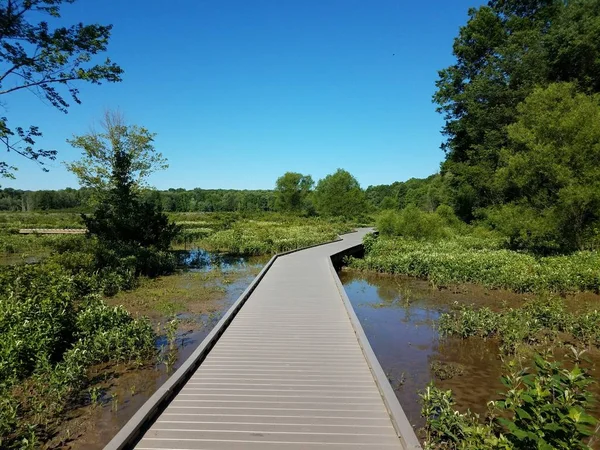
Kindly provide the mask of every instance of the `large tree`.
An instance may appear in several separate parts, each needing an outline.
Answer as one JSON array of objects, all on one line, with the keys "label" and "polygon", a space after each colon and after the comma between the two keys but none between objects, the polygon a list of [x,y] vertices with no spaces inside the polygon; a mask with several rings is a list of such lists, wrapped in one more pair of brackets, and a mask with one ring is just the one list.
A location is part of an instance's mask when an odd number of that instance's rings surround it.
[{"label": "large tree", "polygon": [[319,214],[327,216],[337,216],[347,218],[355,217],[365,213],[367,209],[367,201],[364,193],[355,177],[345,170],[339,168],[335,173],[327,176],[319,181],[314,192],[314,200],[316,209]]},{"label": "large tree", "polygon": [[[112,27],[108,25],[85,25],[80,23],[72,26],[51,26],[50,21],[60,21],[60,7],[65,3],[72,3],[76,0],[1,0],[0,5],[0,95],[2,99],[8,98],[8,94],[21,90],[28,90],[63,112],[67,112],[71,102],[80,103],[77,83],[82,81],[99,84],[104,81],[113,82],[121,81],[123,70],[109,59],[99,61],[96,55],[106,51]],[[43,135],[38,126],[30,124],[9,125],[8,117],[2,116],[0,120],[0,141],[8,151],[17,153],[43,166],[46,159],[55,160],[56,150],[43,149],[36,146],[36,139]],[[0,176],[13,177],[16,168],[0,160]]]},{"label": "large tree", "polygon": [[545,251],[582,249],[600,229],[600,94],[590,95],[577,92],[576,87],[569,83],[555,83],[546,88],[537,88],[518,108],[517,121],[508,127],[509,145],[501,152],[499,166],[494,180],[498,190],[502,192],[507,203],[498,210],[504,214],[491,214],[493,221],[497,222],[515,246]]},{"label": "large tree", "polygon": [[143,197],[140,187],[145,184],[145,179],[153,170],[166,167],[166,162],[162,156],[156,152],[152,144],[153,135],[141,127],[127,125],[120,114],[107,112],[104,123],[104,133],[92,133],[74,138],[70,144],[83,149],[84,156],[81,161],[70,164],[69,168],[77,175],[84,186],[92,188],[96,201],[93,215],[81,215],[90,235],[97,238],[99,243],[97,257],[100,266],[119,264],[119,258],[134,257],[135,271],[148,275],[157,275],[169,269],[164,263],[169,261],[169,257],[164,252],[169,249],[171,242],[179,232],[179,227],[170,221],[163,212],[162,205],[151,197]]},{"label": "large tree", "polygon": [[312,189],[314,182],[310,175],[304,175],[294,172],[286,172],[283,176],[279,177],[276,182],[275,192],[275,207],[278,211],[293,212],[299,212],[307,208],[307,199]]},{"label": "large tree", "polygon": [[440,72],[434,99],[446,120],[443,131],[447,138],[442,147],[447,154],[442,170],[452,188],[455,210],[464,219],[471,220],[476,209],[503,202],[502,193],[496,190],[493,183],[494,173],[498,167],[501,149],[509,145],[508,126],[517,120],[517,107],[537,86],[559,81],[576,81],[580,89],[596,93],[600,88],[600,0],[492,0],[485,6],[469,9],[469,21],[460,30],[452,48],[457,62]]}]

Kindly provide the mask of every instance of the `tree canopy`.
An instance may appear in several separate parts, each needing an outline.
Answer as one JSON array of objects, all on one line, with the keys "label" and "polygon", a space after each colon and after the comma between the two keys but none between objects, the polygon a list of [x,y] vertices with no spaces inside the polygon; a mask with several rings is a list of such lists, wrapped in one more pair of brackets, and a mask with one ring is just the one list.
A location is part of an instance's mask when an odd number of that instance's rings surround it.
[{"label": "tree canopy", "polygon": [[[588,95],[577,91],[575,85],[568,83],[557,83],[544,88],[536,88],[518,108],[517,121],[507,128],[509,145],[501,151],[495,184],[506,203],[519,210],[521,221],[516,218],[520,226],[505,232],[516,241],[544,229],[544,235],[552,237],[538,244],[541,250],[554,248],[571,249],[583,248],[586,240],[593,235],[600,221],[600,94]],[[530,216],[530,221],[521,220]]]},{"label": "tree canopy", "polygon": [[93,130],[87,134],[75,137],[68,141],[73,147],[82,149],[83,156],[81,160],[65,164],[67,168],[77,176],[82,187],[91,189],[97,196],[113,187],[117,180],[113,175],[114,168],[117,163],[116,159],[123,153],[129,156],[128,175],[131,179],[131,190],[139,190],[147,185],[147,177],[156,170],[162,170],[168,167],[166,160],[161,153],[157,152],[153,144],[155,134],[149,132],[146,128],[133,125],[127,125],[125,119],[120,113],[107,111],[101,124],[102,128],[101,133]]},{"label": "tree canopy", "polygon": [[[99,61],[96,55],[106,51],[111,32],[112,25],[85,25],[80,23],[75,25],[51,27],[50,21],[60,22],[60,6],[65,3],[72,3],[76,0],[9,0],[0,3],[0,96],[27,89],[65,114],[70,106],[69,101],[81,102],[76,82],[84,81],[95,84],[120,81],[123,70],[109,59]],[[35,140],[43,135],[37,125],[10,125],[7,117],[3,115],[0,119],[0,140],[9,152],[15,152],[43,166],[45,159],[55,160],[56,150],[38,148]],[[15,167],[0,160],[0,176],[14,177]]]},{"label": "tree canopy", "polygon": [[319,181],[314,192],[314,202],[318,213],[325,216],[339,216],[347,218],[359,216],[367,212],[367,204],[365,195],[358,182],[355,177],[348,172],[342,169],[338,169],[335,173],[327,176]]},{"label": "tree canopy", "polygon": [[293,212],[299,212],[308,208],[307,199],[314,185],[314,181],[310,175],[304,175],[294,172],[287,172],[276,180],[275,192],[275,207],[278,211]]},{"label": "tree canopy", "polygon": [[470,9],[467,24],[461,28],[453,46],[456,63],[440,71],[434,98],[446,120],[443,131],[447,138],[442,147],[447,154],[442,170],[452,191],[455,210],[465,220],[473,219],[477,209],[503,202],[502,193],[495,190],[494,175],[499,166],[501,150],[510,144],[508,126],[517,121],[517,107],[538,86],[546,86],[553,82],[574,82],[579,90],[590,93],[600,90],[600,0],[492,0],[485,6]]}]

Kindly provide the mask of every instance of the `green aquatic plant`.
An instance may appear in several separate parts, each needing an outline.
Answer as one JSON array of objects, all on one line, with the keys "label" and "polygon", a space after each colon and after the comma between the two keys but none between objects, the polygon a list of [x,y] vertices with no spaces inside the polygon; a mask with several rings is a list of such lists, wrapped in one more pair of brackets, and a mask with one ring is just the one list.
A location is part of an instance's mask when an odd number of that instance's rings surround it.
[{"label": "green aquatic plant", "polygon": [[518,347],[523,344],[535,344],[555,340],[558,332],[569,333],[584,345],[600,345],[600,313],[596,311],[579,314],[575,314],[567,311],[563,300],[557,297],[541,297],[530,301],[522,307],[496,312],[487,307],[477,309],[470,306],[455,304],[454,308],[449,312],[441,314],[438,323],[438,329],[443,336],[457,336],[463,338],[468,338],[474,336],[482,338],[495,337],[499,339],[501,351],[506,354],[515,353]]},{"label": "green aquatic plant", "polygon": [[589,442],[595,433],[594,426],[597,422],[588,412],[593,400],[588,387],[593,382],[589,374],[576,362],[572,369],[565,368],[560,364],[536,354],[533,368],[519,368],[515,362],[509,364],[508,373],[501,378],[506,389],[499,400],[488,402],[489,413],[485,420],[471,412],[461,413],[455,410],[455,403],[451,391],[443,391],[430,384],[420,395],[422,403],[422,415],[426,418],[425,433],[425,448],[432,449],[528,450],[533,449],[590,449]]},{"label": "green aquatic plant", "polygon": [[[138,361],[150,358],[155,354],[155,335],[149,322],[144,319],[135,319],[122,308],[107,306],[94,291],[97,287],[89,286],[87,295],[82,296],[79,285],[72,274],[57,264],[44,263],[36,265],[7,267],[0,268],[0,332],[3,337],[0,343],[0,447],[9,449],[22,447],[25,439],[28,444],[44,442],[61,416],[85,394],[88,383],[88,368],[97,363]],[[99,400],[100,392],[90,387],[89,396],[93,403]]]},{"label": "green aquatic plant", "polygon": [[387,273],[402,274],[429,279],[434,286],[443,286],[451,284],[470,283],[479,284],[489,288],[512,290],[516,292],[554,292],[561,293],[587,291],[598,292],[600,288],[600,253],[593,251],[583,251],[560,256],[537,257],[526,253],[503,249],[501,240],[493,237],[480,237],[465,235],[439,240],[435,242],[406,238],[366,237],[366,253],[364,258],[349,258],[349,266],[354,269]]}]

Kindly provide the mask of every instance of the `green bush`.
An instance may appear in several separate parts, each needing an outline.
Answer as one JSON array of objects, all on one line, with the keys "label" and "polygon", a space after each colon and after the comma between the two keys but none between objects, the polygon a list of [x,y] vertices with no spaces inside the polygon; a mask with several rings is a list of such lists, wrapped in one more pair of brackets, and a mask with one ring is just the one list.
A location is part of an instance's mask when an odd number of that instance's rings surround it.
[{"label": "green bush", "polygon": [[501,378],[507,390],[502,399],[490,403],[492,421],[483,422],[472,412],[460,413],[454,410],[454,402],[451,391],[442,391],[431,385],[420,395],[422,400],[422,414],[427,420],[425,428],[425,448],[495,450],[566,449],[590,449],[586,442],[592,433],[596,420],[588,414],[592,401],[588,386],[593,382],[589,374],[576,363],[573,369],[565,369],[560,364],[546,360],[538,355],[534,358],[535,370],[524,369],[516,370],[514,364],[510,373]]},{"label": "green bush", "polygon": [[557,219],[554,215],[554,211],[549,209],[541,213],[525,206],[510,204],[506,204],[499,207],[491,208],[484,212],[485,216],[485,222],[505,237],[507,247],[514,250],[527,250],[537,254],[547,255],[558,252],[563,245],[560,231],[557,226]]},{"label": "green bush", "polygon": [[[45,439],[51,431],[48,427],[65,411],[87,383],[87,368],[99,362],[144,360],[155,353],[155,333],[147,320],[134,318],[122,308],[107,307],[98,297],[99,290],[106,286],[106,277],[90,277],[84,270],[73,274],[53,261],[41,264],[0,267],[0,400],[0,448],[20,448],[24,438],[32,442]],[[87,291],[87,295],[81,296],[82,291]]]},{"label": "green bush", "polygon": [[453,235],[453,228],[460,227],[460,222],[454,214],[451,208],[445,205],[440,205],[435,213],[431,213],[425,212],[413,205],[409,205],[400,211],[388,210],[380,214],[376,223],[378,231],[384,236],[400,236],[415,239],[419,239],[438,240]]}]

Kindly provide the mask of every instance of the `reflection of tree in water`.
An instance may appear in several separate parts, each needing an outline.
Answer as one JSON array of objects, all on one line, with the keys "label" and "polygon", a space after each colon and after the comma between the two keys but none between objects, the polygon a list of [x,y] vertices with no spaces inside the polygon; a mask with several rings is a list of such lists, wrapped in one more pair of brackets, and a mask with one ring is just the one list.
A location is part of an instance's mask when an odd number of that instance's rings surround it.
[{"label": "reflection of tree in water", "polygon": [[245,267],[248,258],[240,256],[234,256],[226,254],[212,253],[199,248],[183,251],[177,251],[176,254],[179,260],[179,264],[188,268],[195,269],[202,269],[209,270],[214,268],[218,268],[228,270],[233,270]]},{"label": "reflection of tree in water", "polygon": [[385,303],[389,304],[390,307],[399,300],[399,296],[400,294],[397,289],[396,289],[388,283],[382,283],[376,286],[376,288],[378,297]]}]

